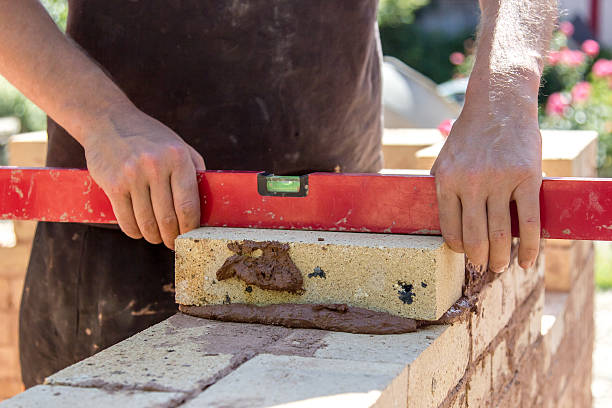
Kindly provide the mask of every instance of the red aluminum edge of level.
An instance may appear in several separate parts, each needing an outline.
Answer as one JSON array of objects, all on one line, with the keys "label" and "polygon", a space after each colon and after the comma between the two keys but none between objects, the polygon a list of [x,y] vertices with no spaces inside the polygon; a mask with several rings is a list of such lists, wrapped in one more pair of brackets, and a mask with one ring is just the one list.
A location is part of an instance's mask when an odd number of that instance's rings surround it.
[{"label": "red aluminum edge of level", "polygon": [[[207,171],[198,173],[202,212],[201,225],[209,226],[317,230],[440,235],[434,178],[429,176],[317,173],[310,174],[308,178],[309,191],[306,197],[276,197],[259,195],[257,188],[257,172]],[[110,202],[102,190],[93,181],[86,170],[68,169],[0,167],[0,219],[14,219],[90,223],[116,223]],[[548,178],[544,180],[540,196],[542,232],[542,238],[612,240],[612,179]],[[516,208],[512,208],[513,234],[518,235]]]}]

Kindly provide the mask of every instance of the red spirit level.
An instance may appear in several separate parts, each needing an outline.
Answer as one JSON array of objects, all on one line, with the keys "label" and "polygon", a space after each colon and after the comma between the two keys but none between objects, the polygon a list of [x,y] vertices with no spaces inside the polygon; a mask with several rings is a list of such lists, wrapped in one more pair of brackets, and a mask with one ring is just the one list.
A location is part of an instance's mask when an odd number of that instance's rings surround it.
[{"label": "red spirit level", "polygon": [[[206,171],[198,173],[202,212],[201,225],[208,226],[342,231],[436,235],[440,234],[434,178],[430,176],[316,173],[300,176],[277,176],[256,172]],[[86,170],[66,169],[0,167],[0,219],[14,219],[90,223],[117,223],[110,204],[103,191],[93,181]],[[612,179],[562,178],[545,178],[540,194],[542,238],[596,240],[612,240]],[[514,236],[518,234],[516,210],[511,204],[513,231]]]}]

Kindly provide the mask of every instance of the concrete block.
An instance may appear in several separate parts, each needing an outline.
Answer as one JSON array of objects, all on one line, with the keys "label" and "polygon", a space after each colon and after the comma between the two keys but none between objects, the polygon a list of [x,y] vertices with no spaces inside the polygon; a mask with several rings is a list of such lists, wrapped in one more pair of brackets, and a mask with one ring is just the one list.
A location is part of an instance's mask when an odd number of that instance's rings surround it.
[{"label": "concrete block", "polygon": [[[542,130],[542,160],[543,172],[549,177],[596,177],[597,161],[597,133],[593,131]],[[444,142],[439,142],[431,146],[418,151],[416,155],[417,160],[415,168],[420,169],[431,169],[442,147]]]},{"label": "concrete block", "polygon": [[394,169],[413,169],[417,164],[415,153],[422,149],[444,141],[444,138],[438,129],[385,129],[383,134],[382,147],[385,168]]},{"label": "concrete block", "polygon": [[[178,304],[195,305],[234,303],[247,303],[260,305],[284,303],[306,303],[313,304],[344,303],[350,306],[361,307],[405,317],[429,320],[438,319],[461,295],[461,289],[464,279],[464,256],[451,251],[444,243],[441,237],[333,232],[298,231],[222,228],[200,228],[180,236],[176,241],[176,300]],[[245,241],[264,244],[271,241],[275,246],[287,245],[279,252],[295,265],[303,282],[303,290],[296,293],[264,289],[234,277],[224,280],[218,280],[217,272],[235,252],[228,248],[228,244],[236,243],[241,246]],[[244,258],[249,260],[261,258],[265,266],[270,265],[281,271],[278,260],[265,260],[260,249],[249,252],[245,249]]]},{"label": "concrete block", "polygon": [[39,131],[14,135],[9,138],[8,147],[8,151],[9,165],[13,166],[32,167],[44,167],[46,159],[47,143],[47,135],[46,131]]},{"label": "concrete block", "polygon": [[377,403],[383,392],[394,379],[401,375],[405,368],[403,364],[352,361],[292,356],[280,356],[261,354],[243,364],[234,371],[211,386],[198,396],[184,405],[185,408],[204,407],[264,407],[285,404],[291,407],[337,407],[341,406],[360,407],[370,407]]},{"label": "concrete block", "polygon": [[134,391],[122,390],[111,391],[93,388],[39,385],[32,388],[10,399],[0,403],[0,408],[58,408],[86,406],[90,408],[123,407],[138,408],[153,407],[169,407],[178,405],[185,396],[179,393]]},{"label": "concrete block", "polygon": [[479,296],[477,304],[477,312],[471,314],[472,324],[472,360],[475,362],[491,342],[508,323],[516,307],[516,291],[515,268],[510,268],[494,280],[484,286]]},{"label": "concrete block", "polygon": [[178,314],[111,347],[89,358],[75,364],[47,378],[45,383],[51,385],[87,386],[179,392],[193,392],[213,382],[253,355],[261,348],[287,334],[286,329],[277,327],[216,322]]},{"label": "concrete block", "polygon": [[467,392],[467,406],[470,408],[483,408],[491,406],[492,401],[491,388],[492,384],[491,371],[491,355],[487,354],[480,362],[475,365],[474,370],[468,381]]},{"label": "concrete block", "polygon": [[314,353],[315,357],[319,358],[406,364],[408,368],[408,407],[430,407],[440,405],[465,374],[469,358],[470,341],[467,321],[450,326],[430,326],[413,333],[379,336],[350,334],[346,333],[329,333],[321,341],[325,344]]}]

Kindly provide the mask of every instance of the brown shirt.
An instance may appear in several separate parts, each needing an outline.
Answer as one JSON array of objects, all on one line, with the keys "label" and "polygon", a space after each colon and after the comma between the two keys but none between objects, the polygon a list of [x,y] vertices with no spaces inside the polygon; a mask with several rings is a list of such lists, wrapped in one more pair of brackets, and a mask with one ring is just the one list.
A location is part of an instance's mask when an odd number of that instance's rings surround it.
[{"label": "brown shirt", "polygon": [[[202,154],[209,169],[266,170],[281,174],[334,170],[338,165],[342,172],[369,172],[381,169],[381,104],[380,51],[376,21],[377,0],[69,0],[68,34],[94,59],[106,69],[113,79],[139,108],[171,128]],[[49,141],[48,166],[86,167],[83,151],[80,145],[55,123],[49,121]]]}]

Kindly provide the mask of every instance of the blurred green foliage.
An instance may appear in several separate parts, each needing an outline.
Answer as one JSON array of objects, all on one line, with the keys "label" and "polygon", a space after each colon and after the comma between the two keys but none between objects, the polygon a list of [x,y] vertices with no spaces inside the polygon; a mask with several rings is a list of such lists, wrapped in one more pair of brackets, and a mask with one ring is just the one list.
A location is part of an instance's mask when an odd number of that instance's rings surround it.
[{"label": "blurred green foliage", "polygon": [[413,22],[414,18],[414,12],[418,9],[428,4],[429,0],[379,0],[378,20],[380,27],[395,26],[403,24],[409,24]]},{"label": "blurred green foliage", "polygon": [[68,7],[67,0],[40,0],[54,20],[63,31],[65,31],[68,12]]}]

